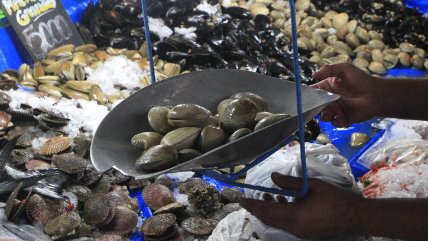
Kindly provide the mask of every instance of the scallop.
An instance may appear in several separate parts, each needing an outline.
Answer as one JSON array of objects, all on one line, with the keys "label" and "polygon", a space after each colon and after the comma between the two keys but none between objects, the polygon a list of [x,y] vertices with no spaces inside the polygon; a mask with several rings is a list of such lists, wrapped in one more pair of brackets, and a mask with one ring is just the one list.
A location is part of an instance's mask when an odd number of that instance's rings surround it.
[{"label": "scallop", "polygon": [[93,194],[93,192],[88,187],[79,185],[75,185],[75,186],[68,187],[66,190],[67,192],[71,192],[72,193],[77,197],[78,201],[82,202],[86,202]]},{"label": "scallop", "polygon": [[152,210],[156,210],[168,204],[175,202],[175,199],[173,194],[171,190],[167,187],[163,185],[159,184],[151,184],[149,185],[148,185],[143,189],[142,196],[145,202]]},{"label": "scallop", "polygon": [[65,154],[54,155],[52,159],[52,163],[60,170],[70,174],[74,174],[83,172],[88,166],[88,161],[82,157],[73,153],[63,153]]},{"label": "scallop", "polygon": [[108,217],[111,210],[112,209],[111,204],[105,195],[95,195],[86,201],[84,206],[83,217],[86,222],[86,223],[95,225],[100,224],[105,221]]},{"label": "scallop", "polygon": [[27,214],[31,219],[35,219],[43,224],[45,224],[50,220],[56,217],[65,211],[65,206],[64,202],[53,200],[48,199],[41,196],[37,194],[33,194],[27,201],[26,206],[26,210]]},{"label": "scallop", "polygon": [[254,123],[257,110],[256,104],[248,98],[244,98],[242,99],[237,99],[233,101],[228,105],[220,116],[220,121],[227,131],[233,132],[234,131],[241,128],[248,128]]},{"label": "scallop", "polygon": [[114,215],[110,222],[109,222],[105,225],[100,227],[101,230],[109,234],[113,234],[124,235],[131,233],[136,228],[138,221],[138,214],[132,210],[126,207],[120,206],[115,208]]},{"label": "scallop", "polygon": [[167,239],[170,235],[174,235],[175,233],[176,232],[171,233],[171,228],[173,228],[176,224],[176,217],[174,214],[170,213],[162,213],[164,214],[159,214],[145,220],[139,230],[143,232],[146,239],[153,238],[154,240],[158,238],[156,237],[161,237]]},{"label": "scallop", "polygon": [[69,212],[66,212],[55,218],[46,223],[44,230],[49,235],[53,236],[53,239],[57,239],[65,237],[70,233],[80,226],[81,222],[81,220],[80,216],[77,212],[73,211]]},{"label": "scallop", "polygon": [[25,168],[30,171],[33,170],[46,170],[51,168],[51,164],[48,163],[44,161],[40,160],[30,160],[25,163]]},{"label": "scallop", "polygon": [[220,193],[221,198],[223,203],[239,203],[244,197],[244,193],[238,188],[231,188],[225,187]]},{"label": "scallop", "polygon": [[71,138],[67,137],[65,137],[61,135],[62,136],[57,136],[50,138],[47,142],[43,144],[39,151],[40,154],[43,155],[49,156],[51,155],[58,154],[65,151],[71,147],[72,143],[73,142]]}]

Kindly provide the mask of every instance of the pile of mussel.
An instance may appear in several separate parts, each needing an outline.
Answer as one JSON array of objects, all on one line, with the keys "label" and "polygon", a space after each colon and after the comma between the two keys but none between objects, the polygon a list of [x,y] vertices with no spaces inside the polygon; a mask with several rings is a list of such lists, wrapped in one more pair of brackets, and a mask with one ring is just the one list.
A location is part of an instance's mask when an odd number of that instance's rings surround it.
[{"label": "pile of mussel", "polygon": [[[178,29],[174,34],[167,36],[158,36],[152,33],[154,53],[162,60],[179,64],[181,69],[190,71],[214,68],[245,69],[277,77],[288,78],[293,77],[292,64],[292,56],[287,46],[290,42],[290,38],[284,35],[281,29],[272,24],[272,19],[261,11],[252,11],[239,7],[221,8],[217,1],[185,0],[187,1],[148,1],[148,12],[151,17],[162,20],[170,31]],[[139,11],[136,7],[134,12],[128,9],[132,6],[125,1],[116,1],[104,0],[95,6],[90,4],[85,13],[88,19],[84,19],[83,24],[93,35],[98,46],[111,46],[133,48],[138,48],[144,40],[142,19],[138,17]],[[302,57],[302,75],[303,82],[309,84],[314,82],[310,75],[316,67]],[[199,4],[205,4],[212,8],[218,7],[218,13],[211,15],[204,11],[198,9]],[[192,32],[196,38],[187,38],[183,35],[178,33],[181,29]],[[122,9],[127,9],[126,13],[133,12],[125,16]],[[152,25],[151,30],[161,27]]]},{"label": "pile of mussel", "polygon": [[[153,49],[159,59],[178,64],[182,70],[200,70],[210,68],[220,68],[243,69],[286,79],[293,79],[291,49],[290,43],[291,35],[290,9],[286,1],[241,1],[237,0],[217,1],[188,0],[179,2],[173,1],[149,1],[148,8],[149,16],[161,22],[171,33],[162,36],[154,30]],[[428,20],[414,10],[408,9],[396,1],[350,1],[344,0],[336,1],[296,0],[300,59],[302,71],[301,76],[304,83],[310,84],[314,82],[310,75],[318,68],[328,64],[351,62],[368,73],[383,75],[390,69],[398,66],[426,69],[428,65],[424,50],[427,46],[425,26]],[[116,21],[108,15],[120,15],[121,9],[130,8],[126,1],[115,1],[103,0],[99,5],[88,8],[86,16],[90,16],[89,21],[97,21],[103,24],[108,23],[108,30],[93,29],[94,24],[87,25],[90,31],[100,35],[116,29],[116,34],[104,34],[109,37],[119,35],[124,39],[133,39],[131,32],[117,31],[124,21]],[[408,45],[412,49],[403,50],[402,45]],[[132,15],[138,19],[139,9]],[[155,30],[161,26],[154,25]],[[142,36],[139,42],[144,42]]]},{"label": "pile of mussel", "polygon": [[230,213],[240,209],[239,202],[244,196],[243,192],[237,188],[225,188],[220,192],[213,186],[209,185],[199,178],[191,178],[177,184],[180,194],[187,194],[189,203],[188,205],[176,202],[172,192],[173,182],[168,180],[169,178],[165,176],[159,176],[154,183],[147,186],[143,189],[143,198],[152,211],[154,216],[149,218],[144,221],[140,229],[144,234],[145,240],[184,240],[193,236],[195,238],[207,238],[215,228],[218,222]]},{"label": "pile of mussel", "polygon": [[279,121],[290,117],[290,115],[284,114],[273,114],[267,111],[267,105],[263,98],[253,93],[247,92],[241,92],[233,95],[219,103],[217,109],[218,115],[213,115],[211,111],[201,106],[194,104],[180,104],[173,107],[163,106],[156,106],[151,108],[148,113],[148,121],[154,132],[145,132],[139,133],[132,137],[131,142],[135,147],[143,152],[136,162],[136,167],[146,172],[154,172],[166,169],[187,161],[227,143],[237,140],[239,138]]}]

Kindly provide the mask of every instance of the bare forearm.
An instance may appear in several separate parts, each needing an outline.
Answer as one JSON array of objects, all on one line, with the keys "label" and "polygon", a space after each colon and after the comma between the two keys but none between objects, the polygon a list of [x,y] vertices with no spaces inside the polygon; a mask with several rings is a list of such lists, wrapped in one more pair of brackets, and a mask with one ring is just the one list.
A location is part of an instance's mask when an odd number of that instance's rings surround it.
[{"label": "bare forearm", "polygon": [[428,79],[412,79],[390,78],[375,78],[376,86],[376,90],[378,93],[378,100],[381,105],[379,116],[384,117],[392,117],[406,119],[428,120]]},{"label": "bare forearm", "polygon": [[376,236],[402,239],[409,240],[428,240],[428,199],[366,199],[357,206],[357,217],[353,220],[358,223],[352,223],[351,233],[359,235]]}]

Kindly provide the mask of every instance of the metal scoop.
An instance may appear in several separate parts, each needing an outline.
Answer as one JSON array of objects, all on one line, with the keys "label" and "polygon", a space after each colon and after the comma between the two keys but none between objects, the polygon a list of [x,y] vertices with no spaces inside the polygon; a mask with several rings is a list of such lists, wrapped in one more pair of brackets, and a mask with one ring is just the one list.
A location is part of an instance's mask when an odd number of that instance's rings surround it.
[{"label": "metal scoop", "polygon": [[[113,167],[124,174],[140,178],[150,178],[166,172],[193,171],[218,167],[229,167],[251,162],[258,157],[268,152],[285,140],[298,130],[295,89],[295,83],[256,73],[238,70],[207,70],[177,76],[155,83],[140,90],[114,108],[110,112],[103,120],[96,131],[91,147],[91,156],[92,162],[97,170],[105,171]],[[252,92],[264,98],[268,106],[268,111],[275,113],[284,113],[289,114],[293,117],[281,121],[245,136],[233,142],[225,144],[189,161],[159,172],[149,173],[135,169],[135,162],[142,153],[132,146],[130,141],[133,135],[145,131],[152,131],[147,118],[148,111],[154,106],[172,106],[185,103],[192,103],[200,105],[216,113],[217,104],[221,101],[238,92]],[[320,90],[302,85],[302,106],[306,123],[317,115],[328,104],[338,99],[339,96]]]}]

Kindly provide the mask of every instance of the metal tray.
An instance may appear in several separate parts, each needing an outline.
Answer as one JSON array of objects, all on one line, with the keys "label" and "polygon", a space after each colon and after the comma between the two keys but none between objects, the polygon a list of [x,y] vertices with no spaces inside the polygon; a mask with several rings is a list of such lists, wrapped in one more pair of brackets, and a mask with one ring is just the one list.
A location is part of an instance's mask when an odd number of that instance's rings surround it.
[{"label": "metal tray", "polygon": [[[97,170],[104,171],[114,168],[125,174],[139,178],[150,178],[166,172],[191,171],[219,167],[232,166],[250,162],[272,149],[290,136],[298,129],[295,84],[292,82],[251,72],[239,70],[207,70],[177,76],[161,81],[140,90],[115,107],[103,120],[96,131],[91,147],[91,160]],[[207,108],[216,113],[217,103],[235,93],[244,91],[252,92],[264,98],[268,105],[268,111],[275,113],[284,113],[291,114],[291,118],[283,120],[263,129],[243,137],[234,142],[223,145],[183,164],[155,173],[147,173],[136,169],[134,164],[141,153],[132,146],[130,141],[133,135],[145,131],[151,131],[147,118],[147,114],[151,107],[161,105],[173,105],[187,103],[198,104]],[[304,120],[307,122],[316,116],[329,103],[339,98],[338,96],[327,92],[302,85],[302,105]]]}]

